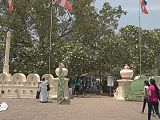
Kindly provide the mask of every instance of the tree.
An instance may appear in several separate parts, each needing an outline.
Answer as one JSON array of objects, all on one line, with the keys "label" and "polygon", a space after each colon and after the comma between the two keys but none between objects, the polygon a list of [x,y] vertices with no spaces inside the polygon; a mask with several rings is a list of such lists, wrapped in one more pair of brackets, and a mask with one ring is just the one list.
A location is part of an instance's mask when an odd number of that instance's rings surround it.
[{"label": "tree", "polygon": [[[68,68],[72,75],[77,73],[80,74],[84,72],[88,72],[96,70],[100,70],[105,67],[106,63],[109,59],[103,54],[101,57],[103,43],[107,44],[112,39],[114,35],[114,29],[116,29],[118,25],[118,21],[122,15],[126,14],[120,6],[113,8],[108,4],[110,3],[105,3],[101,11],[97,11],[93,5],[94,0],[77,0],[73,1],[73,11],[69,12],[65,10],[61,7],[56,5],[52,5],[48,0],[30,0],[26,1],[22,0],[15,0],[14,3],[14,11],[11,13],[4,11],[0,16],[1,25],[1,29],[0,33],[4,34],[5,32],[9,30],[12,32],[11,47],[11,62],[10,66],[11,70],[11,74],[16,68],[17,72],[21,72],[26,74],[33,73],[37,73],[41,75],[48,73],[49,65],[48,58],[51,57],[51,73],[53,74],[57,64],[61,61],[67,64]],[[52,20],[52,29],[51,26],[51,13],[53,13]],[[108,52],[107,55],[111,55]]]},{"label": "tree", "polygon": [[[112,52],[117,51],[113,48],[116,48],[117,43],[119,43],[120,42],[116,41],[115,32],[118,26],[118,22],[122,15],[124,15],[127,13],[123,10],[122,10],[121,6],[116,7],[114,8],[108,3],[104,3],[103,7],[99,12],[98,18],[99,24],[99,31],[100,31],[98,35],[97,34],[96,47],[97,47],[96,50],[97,58],[96,63],[96,67],[97,69],[98,67],[102,74],[105,71],[111,74],[112,64],[116,63],[118,61],[113,61],[114,58],[113,55],[115,54]],[[111,63],[112,60],[113,62]]]},{"label": "tree", "polygon": [[[149,75],[153,75],[154,73],[153,74],[155,67],[156,59],[158,46],[156,45],[159,45],[159,42],[157,34],[155,32],[148,30],[139,29],[139,28],[132,25],[129,25],[124,28],[120,29],[120,33],[119,33],[121,37],[124,49],[122,51],[126,53],[122,54],[126,56],[127,57],[122,59],[128,60],[126,62],[126,63],[128,62],[135,71],[135,74],[139,74],[140,68],[139,70],[140,62],[140,44],[141,46],[141,58],[142,74]],[[139,41],[141,38],[141,44]],[[140,38],[139,36],[140,33]]]},{"label": "tree", "polygon": [[55,44],[55,46],[54,46],[56,51],[54,51],[54,55],[56,59],[55,60],[57,66],[58,64],[58,62],[62,62],[66,65],[69,70],[69,76],[73,76],[77,74],[79,75],[87,72],[91,72],[90,71],[93,67],[94,66],[93,61],[93,56],[94,58],[93,54],[88,47],[83,46],[83,44],[79,42],[75,41],[74,42],[72,41],[60,41],[59,43]]}]

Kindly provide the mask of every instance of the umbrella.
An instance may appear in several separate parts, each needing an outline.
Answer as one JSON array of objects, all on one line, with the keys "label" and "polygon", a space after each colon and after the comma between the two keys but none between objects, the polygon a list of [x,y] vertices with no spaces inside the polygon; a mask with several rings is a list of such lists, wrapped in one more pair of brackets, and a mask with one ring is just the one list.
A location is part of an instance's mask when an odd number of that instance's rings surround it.
[{"label": "umbrella", "polygon": [[88,75],[88,73],[85,73],[80,76],[81,77],[87,77]]}]

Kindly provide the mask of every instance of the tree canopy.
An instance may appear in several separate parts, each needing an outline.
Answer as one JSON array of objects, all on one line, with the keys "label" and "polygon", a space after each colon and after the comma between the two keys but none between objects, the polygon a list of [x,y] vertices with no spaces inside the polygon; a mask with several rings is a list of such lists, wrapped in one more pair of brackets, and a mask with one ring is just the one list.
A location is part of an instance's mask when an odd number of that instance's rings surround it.
[{"label": "tree canopy", "polygon": [[[59,62],[63,62],[67,67],[69,71],[69,76],[73,76],[77,74],[88,73],[94,73],[95,75],[108,74],[118,75],[121,68],[127,63],[134,71],[138,76],[140,63],[139,60],[139,32],[140,32],[142,44],[142,73],[147,75],[156,74],[160,74],[160,71],[158,67],[160,62],[159,57],[160,33],[158,29],[153,31],[149,30],[144,30],[141,28],[131,25],[127,25],[126,27],[122,28],[116,33],[115,31],[118,27],[118,22],[122,15],[126,15],[128,13],[123,10],[121,6],[113,7],[107,2],[105,2],[101,10],[97,10],[94,5],[95,0],[76,0],[72,1],[73,11],[66,11],[63,7],[52,4],[47,0],[14,0],[14,9],[11,13],[2,9],[0,15],[0,51],[1,55],[0,62],[0,70],[2,73],[5,43],[5,39],[7,31],[11,31],[12,35],[11,41],[10,60],[10,73],[21,72],[25,74],[36,73],[42,75],[49,72],[49,55],[51,59],[51,74],[54,74],[56,67],[58,67]],[[51,50],[50,47],[50,39],[51,41]],[[52,20],[51,17],[51,11],[52,13]],[[52,28],[50,27],[52,22]]]}]

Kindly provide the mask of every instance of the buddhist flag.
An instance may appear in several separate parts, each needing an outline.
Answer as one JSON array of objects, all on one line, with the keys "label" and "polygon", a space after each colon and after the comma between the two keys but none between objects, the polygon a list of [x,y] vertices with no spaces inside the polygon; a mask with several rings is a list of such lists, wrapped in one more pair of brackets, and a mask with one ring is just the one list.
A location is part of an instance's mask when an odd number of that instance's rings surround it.
[{"label": "buddhist flag", "polygon": [[8,5],[8,9],[11,13],[13,10],[13,1],[11,0],[7,0]]},{"label": "buddhist flag", "polygon": [[148,11],[146,7],[147,3],[145,0],[141,0],[141,9],[143,13],[148,14]]},{"label": "buddhist flag", "polygon": [[0,1],[2,4],[2,9],[4,10],[8,10],[10,12],[14,11],[13,10],[13,4],[12,0],[0,0]]},{"label": "buddhist flag", "polygon": [[72,7],[71,3],[70,3],[66,0],[55,0],[55,3],[61,6],[70,11],[71,9],[72,11]]}]

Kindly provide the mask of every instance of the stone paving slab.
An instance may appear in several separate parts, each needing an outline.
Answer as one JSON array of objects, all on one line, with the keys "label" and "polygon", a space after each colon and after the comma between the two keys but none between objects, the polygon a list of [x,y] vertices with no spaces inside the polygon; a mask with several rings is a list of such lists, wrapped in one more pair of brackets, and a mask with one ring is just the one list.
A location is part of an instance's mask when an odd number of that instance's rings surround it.
[{"label": "stone paving slab", "polygon": [[[1,99],[0,101],[3,101],[7,103],[9,107],[8,110],[0,112],[0,120],[147,120],[147,114],[142,114],[140,113],[142,106],[142,102],[124,101],[118,101],[116,100],[112,97],[101,96],[95,97],[94,96],[90,97],[82,98],[83,97],[71,99],[71,104],[69,105],[59,105],[56,100],[50,100],[49,103],[40,103],[35,100],[37,99]],[[153,116],[152,120],[158,120],[158,118]],[[147,110],[147,105],[146,107],[146,112]]]}]

